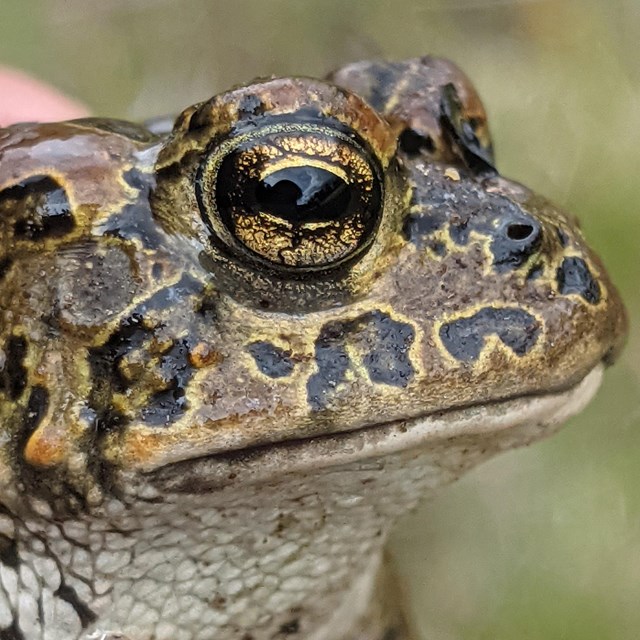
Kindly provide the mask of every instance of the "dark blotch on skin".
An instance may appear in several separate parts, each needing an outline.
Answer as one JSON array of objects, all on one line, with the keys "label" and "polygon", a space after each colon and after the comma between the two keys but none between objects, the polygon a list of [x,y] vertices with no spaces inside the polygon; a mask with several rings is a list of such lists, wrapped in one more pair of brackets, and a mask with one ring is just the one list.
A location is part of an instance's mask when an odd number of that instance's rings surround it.
[{"label": "dark blotch on skin", "polygon": [[163,264],[158,262],[157,262],[153,264],[152,269],[152,278],[156,281],[157,281],[161,280],[164,270]]},{"label": "dark blotch on skin", "polygon": [[141,195],[137,202],[124,206],[120,212],[109,217],[102,228],[102,233],[107,236],[128,240],[137,238],[146,249],[156,249],[164,244],[165,239],[152,215],[145,190],[141,191]]},{"label": "dark blotch on skin", "polygon": [[69,202],[65,191],[55,180],[45,175],[36,175],[6,189],[0,193],[0,217],[3,211],[9,212],[16,221],[14,225],[14,233],[17,238],[28,240],[39,240],[50,237],[61,237],[72,231],[75,225]]},{"label": "dark blotch on skin", "polygon": [[[201,291],[201,285],[191,277],[185,275],[178,283],[159,291],[141,304],[126,318],[120,324],[105,343],[89,350],[88,362],[91,368],[93,386],[89,399],[89,406],[96,414],[95,423],[97,431],[104,433],[126,426],[130,419],[113,408],[112,396],[116,393],[138,394],[147,392],[149,396],[139,412],[139,419],[151,425],[166,426],[181,416],[187,408],[185,390],[193,374],[194,369],[189,360],[189,353],[193,345],[187,340],[176,339],[160,352],[154,339],[156,328],[145,323],[144,319],[155,310],[162,311],[186,304],[192,295]],[[137,353],[142,366],[131,369],[122,366],[129,355]],[[204,310],[202,314],[213,322],[215,318]],[[194,333],[193,341],[197,342],[198,338]]]},{"label": "dark blotch on skin", "polygon": [[142,418],[145,423],[158,426],[167,425],[181,416],[187,408],[186,395],[185,390],[193,374],[193,369],[189,361],[189,346],[185,340],[174,341],[170,349],[162,355],[159,366],[160,374],[166,380],[168,388],[153,395],[150,399],[148,404],[142,411]]},{"label": "dark blotch on skin", "polygon": [[183,414],[187,407],[185,390],[193,374],[193,368],[189,361],[189,345],[186,340],[175,340],[167,350],[160,354],[149,354],[149,363],[140,374],[148,380],[152,371],[153,383],[146,381],[130,380],[124,377],[119,367],[122,360],[126,355],[137,350],[146,351],[153,337],[153,329],[145,328],[141,314],[133,314],[125,320],[104,345],[90,350],[89,358],[94,384],[90,398],[90,405],[96,413],[96,427],[101,431],[109,431],[125,425],[128,421],[123,415],[114,410],[111,398],[114,393],[123,392],[136,386],[155,385],[155,392],[151,394],[147,403],[141,410],[140,417],[147,424],[161,426],[168,425]]},{"label": "dark blotch on skin", "polygon": [[49,393],[44,387],[38,386],[34,386],[31,391],[27,405],[22,428],[22,438],[25,443],[39,425],[46,413],[49,405]]},{"label": "dark blotch on skin", "polygon": [[315,345],[315,353],[318,372],[310,377],[307,386],[308,400],[313,410],[320,410],[326,408],[336,387],[343,382],[350,363],[346,348],[347,342],[356,345],[363,354],[362,361],[372,382],[400,387],[406,387],[415,373],[409,357],[409,349],[415,338],[414,330],[411,325],[393,320],[389,315],[380,311],[374,311],[350,320],[329,323],[323,327]]},{"label": "dark blotch on skin", "polygon": [[294,365],[290,358],[291,352],[282,349],[266,341],[259,341],[250,344],[246,347],[248,352],[252,355],[258,368],[263,374],[273,378],[288,377],[294,370]]},{"label": "dark blotch on skin", "polygon": [[393,92],[398,80],[402,76],[404,69],[402,64],[396,63],[381,62],[369,67],[368,71],[373,79],[368,92],[362,92],[361,94],[373,108],[382,113],[385,106]]},{"label": "dark blotch on skin", "polygon": [[456,216],[451,221],[449,228],[449,237],[457,244],[463,246],[468,244],[471,228],[469,224],[470,220],[468,216]]},{"label": "dark blotch on skin", "polygon": [[11,267],[13,263],[13,261],[9,258],[2,258],[4,259],[0,259],[0,281],[2,280]]},{"label": "dark blotch on skin", "polygon": [[568,245],[569,241],[569,237],[565,231],[560,227],[556,227],[556,231],[558,238],[559,241],[562,247],[566,247]]},{"label": "dark blotch on skin", "polygon": [[415,333],[411,325],[393,320],[390,316],[380,311],[376,311],[364,317],[366,324],[365,331],[367,335],[366,343],[371,346],[370,352],[363,357],[363,362],[373,382],[405,388],[415,373],[409,357],[409,349],[415,338]]},{"label": "dark blotch on skin", "polygon": [[137,168],[134,167],[123,173],[123,178],[128,185],[140,191],[148,190],[152,177],[148,174],[143,173]]},{"label": "dark blotch on skin", "polygon": [[14,618],[11,625],[9,627],[0,630],[0,640],[27,640],[21,631],[15,618]]},{"label": "dark blotch on skin", "polygon": [[98,617],[96,613],[90,609],[88,605],[81,600],[73,587],[63,582],[55,592],[53,595],[58,597],[72,606],[81,623],[83,629],[87,627],[92,623],[96,621]]},{"label": "dark blotch on skin", "polygon": [[129,383],[120,373],[118,369],[119,359],[130,350],[140,346],[150,332],[142,325],[142,317],[138,314],[133,314],[122,321],[119,327],[104,345],[89,350],[88,362],[90,366],[93,384],[92,390],[89,397],[89,405],[95,412],[95,427],[98,432],[106,433],[128,424],[128,419],[113,407],[111,400],[113,393],[125,391]]},{"label": "dark blotch on skin", "polygon": [[435,241],[428,244],[429,248],[438,256],[443,257],[447,254],[447,249],[446,245],[440,242]]},{"label": "dark blotch on skin", "polygon": [[11,400],[17,400],[22,394],[26,386],[27,376],[27,371],[24,365],[24,361],[27,353],[27,343],[24,337],[20,336],[10,336],[5,346],[5,361],[4,366],[0,371],[0,390],[4,390],[8,395]]},{"label": "dark blotch on skin", "polygon": [[197,313],[203,316],[208,323],[212,325],[216,324],[219,320],[218,315],[217,298],[214,294],[203,292],[196,310]]},{"label": "dark blotch on skin", "polygon": [[536,318],[524,310],[517,308],[498,308],[486,307],[469,317],[464,317],[443,325],[440,329],[439,335],[444,345],[452,356],[461,361],[473,361],[478,359],[485,343],[485,337],[494,334],[518,356],[523,356],[533,348],[537,341],[540,333],[540,324]]},{"label": "dark blotch on skin", "polygon": [[146,339],[152,332],[144,326],[142,316],[135,313],[123,320],[117,330],[113,333],[105,344],[90,350],[89,355],[89,363],[91,367],[92,375],[101,398],[112,391],[123,392],[128,388],[129,383],[120,373],[117,366],[118,360],[128,352],[140,347]]},{"label": "dark blotch on skin", "polygon": [[529,270],[526,276],[527,280],[534,280],[540,277],[544,272],[544,266],[538,263],[533,265]]},{"label": "dark blotch on skin", "polygon": [[294,619],[290,621],[281,625],[279,632],[283,635],[288,635],[297,634],[300,630],[300,625],[298,619]]},{"label": "dark blotch on skin", "polygon": [[582,258],[576,257],[570,257],[564,259],[557,271],[557,280],[560,293],[565,294],[575,293],[580,295],[588,302],[592,304],[596,304],[600,301],[601,293],[599,284],[591,273],[587,264]]},{"label": "dark blotch on skin", "polygon": [[307,385],[308,401],[312,409],[318,411],[325,408],[332,392],[344,379],[349,366],[349,358],[345,346],[345,323],[338,322],[325,325],[315,343],[315,355],[318,371],[309,378]]},{"label": "dark blotch on skin", "polygon": [[403,226],[403,233],[405,238],[419,248],[423,248],[428,245],[427,238],[443,226],[445,219],[441,214],[435,212],[432,214],[411,214],[406,217]]},{"label": "dark blotch on skin", "polygon": [[0,533],[0,563],[11,568],[16,569],[20,566],[20,558],[18,552],[16,540],[7,536],[4,534]]},{"label": "dark blotch on skin", "polygon": [[155,176],[140,171],[136,168],[132,168],[123,174],[124,180],[132,187],[138,191],[137,199],[133,202],[124,206],[119,212],[109,217],[102,228],[102,234],[123,239],[138,239],[147,249],[155,249],[165,244],[165,238],[161,228],[153,216],[149,200],[151,191],[155,185]]}]

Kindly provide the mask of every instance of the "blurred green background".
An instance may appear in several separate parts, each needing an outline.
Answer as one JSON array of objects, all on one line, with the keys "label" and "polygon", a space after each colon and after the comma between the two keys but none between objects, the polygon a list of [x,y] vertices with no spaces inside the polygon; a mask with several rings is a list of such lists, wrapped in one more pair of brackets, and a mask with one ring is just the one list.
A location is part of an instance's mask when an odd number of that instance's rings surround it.
[{"label": "blurred green background", "polygon": [[402,522],[394,537],[394,553],[408,585],[412,609],[425,640],[496,639],[638,639],[640,633],[640,335],[634,320],[639,317],[640,167],[640,0],[316,0],[29,0],[1,0],[0,63],[24,68],[86,102],[96,114],[138,119],[170,113],[232,85],[270,74],[322,75],[343,62],[370,57],[399,58],[431,53],[456,59],[476,83],[488,109],[501,171],[554,199],[581,217],[586,235],[603,257],[628,302],[633,331],[622,361],[607,374],[604,386],[594,403],[555,438],[527,449],[506,454],[466,476]]}]

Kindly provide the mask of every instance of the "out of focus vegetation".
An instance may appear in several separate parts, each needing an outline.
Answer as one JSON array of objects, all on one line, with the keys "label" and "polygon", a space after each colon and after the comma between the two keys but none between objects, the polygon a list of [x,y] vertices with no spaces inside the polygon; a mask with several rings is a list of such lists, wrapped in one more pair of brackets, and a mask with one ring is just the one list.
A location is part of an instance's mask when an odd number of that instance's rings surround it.
[{"label": "out of focus vegetation", "polygon": [[[431,52],[455,59],[473,78],[488,106],[501,169],[580,215],[586,235],[603,256],[627,301],[633,323],[640,313],[640,46],[640,1],[631,0],[235,0],[2,0],[0,62],[28,70],[87,102],[96,114],[138,118],[173,112],[190,103],[257,76],[290,74],[321,75],[342,62],[369,57],[403,58]],[[396,534],[395,552],[410,588],[412,606],[425,638],[433,640],[498,639],[635,640],[640,634],[640,334],[635,326],[623,360],[607,374],[604,388],[590,408],[557,437],[527,450],[509,453],[475,471],[401,524]]]}]

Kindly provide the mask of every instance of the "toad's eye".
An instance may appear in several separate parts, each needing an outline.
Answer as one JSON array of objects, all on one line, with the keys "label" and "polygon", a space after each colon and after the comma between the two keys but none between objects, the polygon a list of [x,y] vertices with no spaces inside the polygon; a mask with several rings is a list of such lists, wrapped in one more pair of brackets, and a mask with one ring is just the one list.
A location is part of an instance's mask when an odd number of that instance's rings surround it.
[{"label": "toad's eye", "polygon": [[380,219],[383,199],[382,170],[371,152],[352,134],[324,124],[290,122],[275,124],[229,138],[214,148],[201,164],[196,185],[201,213],[211,232],[233,252],[267,262],[273,267],[288,270],[306,270],[325,269],[342,263],[366,250],[373,239]]}]

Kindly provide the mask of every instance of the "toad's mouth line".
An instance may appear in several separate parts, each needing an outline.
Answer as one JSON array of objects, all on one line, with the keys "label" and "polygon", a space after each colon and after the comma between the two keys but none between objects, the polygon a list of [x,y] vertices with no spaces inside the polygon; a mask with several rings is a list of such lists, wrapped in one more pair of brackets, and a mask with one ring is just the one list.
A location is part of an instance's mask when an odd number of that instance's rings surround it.
[{"label": "toad's mouth line", "polygon": [[602,381],[604,365],[600,362],[578,383],[566,390],[537,395],[527,395],[480,405],[469,405],[413,418],[364,427],[353,431],[346,431],[296,440],[285,441],[173,463],[152,472],[153,477],[169,489],[186,492],[203,491],[231,484],[270,480],[289,473],[303,473],[399,453],[424,450],[439,443],[462,441],[471,449],[491,448],[495,451],[522,445],[551,434],[565,421],[582,410],[594,396]]}]

